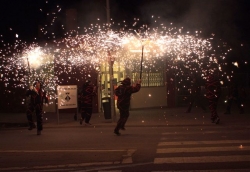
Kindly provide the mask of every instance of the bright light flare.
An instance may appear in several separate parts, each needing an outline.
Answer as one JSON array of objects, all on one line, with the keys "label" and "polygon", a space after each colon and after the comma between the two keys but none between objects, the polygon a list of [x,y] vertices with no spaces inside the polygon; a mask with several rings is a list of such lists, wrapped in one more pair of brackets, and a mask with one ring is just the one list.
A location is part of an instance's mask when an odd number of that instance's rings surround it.
[{"label": "bright light flare", "polygon": [[24,51],[23,59],[25,60],[27,59],[31,68],[35,68],[35,69],[41,66],[44,59],[45,54],[46,55],[41,49],[41,47],[34,47],[33,49],[33,47],[30,49],[28,49]]}]

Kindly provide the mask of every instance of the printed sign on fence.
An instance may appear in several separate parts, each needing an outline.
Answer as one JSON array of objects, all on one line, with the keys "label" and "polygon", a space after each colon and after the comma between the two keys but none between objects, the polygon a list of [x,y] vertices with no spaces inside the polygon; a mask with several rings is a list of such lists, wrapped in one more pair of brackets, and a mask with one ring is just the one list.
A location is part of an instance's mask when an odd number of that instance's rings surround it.
[{"label": "printed sign on fence", "polygon": [[58,109],[62,109],[77,108],[77,85],[59,85],[61,86],[57,86],[58,102]]}]

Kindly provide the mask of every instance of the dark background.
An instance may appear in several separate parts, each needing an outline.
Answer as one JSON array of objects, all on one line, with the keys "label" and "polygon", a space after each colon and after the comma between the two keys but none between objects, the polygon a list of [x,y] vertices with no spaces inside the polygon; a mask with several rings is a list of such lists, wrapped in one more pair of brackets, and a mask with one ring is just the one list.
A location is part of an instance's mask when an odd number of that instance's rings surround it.
[{"label": "dark background", "polygon": [[[151,16],[161,17],[161,22],[167,25],[171,23],[178,27],[183,27],[188,31],[192,32],[197,31],[202,31],[202,37],[206,39],[213,36],[216,41],[226,42],[229,47],[233,50],[227,56],[228,67],[227,72],[234,71],[235,78],[239,81],[246,81],[249,88],[249,71],[250,67],[249,63],[250,51],[250,36],[249,34],[250,26],[249,22],[250,0],[159,0],[110,0],[110,15],[113,23],[118,23],[132,25],[135,19],[139,19],[139,24],[146,24],[150,27],[159,26],[159,23],[155,23]],[[53,39],[60,39],[64,37],[68,30],[64,29],[66,24],[66,9],[77,9],[77,14],[76,29],[79,34],[84,33],[84,27],[88,27],[91,24],[99,23],[100,25],[107,22],[106,11],[106,0],[1,0],[0,11],[0,47],[4,44],[8,43],[12,44],[17,40],[16,33],[19,40],[29,43],[33,42],[46,41]],[[41,35],[40,27],[47,31],[47,35]],[[239,63],[239,68],[231,64],[236,61]],[[3,64],[0,52],[0,64]],[[51,37],[53,32],[55,38]]]},{"label": "dark background", "polygon": [[[249,22],[250,0],[160,0],[110,0],[110,14],[112,21],[116,24],[120,22],[122,26],[125,23],[131,26],[134,22],[135,18],[140,19],[139,24],[146,24],[150,27],[159,26],[159,23],[155,23],[151,16],[160,17],[161,22],[167,25],[171,23],[178,27],[184,27],[185,30],[190,32],[201,31],[204,38],[209,38],[213,36],[216,39],[228,43],[226,44],[234,50],[226,57],[230,65],[233,61],[238,61],[240,69],[237,68],[233,70],[247,71],[249,67],[245,61],[249,61],[250,37],[250,26]],[[29,42],[52,39],[59,39],[64,37],[68,29],[65,29],[66,21],[66,10],[72,8],[77,10],[77,18],[75,30],[80,34],[84,32],[84,28],[96,23],[102,24],[107,22],[106,7],[106,0],[17,0],[1,0],[0,13],[0,20],[1,24],[0,31],[0,41],[5,43],[8,42],[13,43],[16,39],[16,34],[18,34],[18,39]],[[47,35],[40,34],[39,27],[47,31]]]},{"label": "dark background", "polygon": [[[134,18],[139,18],[142,23],[146,23],[153,27],[154,24],[151,19],[151,15],[160,16],[163,22],[169,23],[173,22],[176,26],[182,26],[191,30],[201,30],[208,36],[213,33],[218,37],[228,42],[233,45],[245,44],[249,43],[249,29],[250,31],[249,21],[250,1],[246,0],[163,0],[110,0],[110,10],[111,18],[116,22],[123,22],[124,19],[129,23],[133,23]],[[65,24],[65,10],[71,8],[77,9],[78,17],[78,26],[82,27],[87,26],[91,23],[95,23],[99,17],[101,22],[106,22],[106,0],[100,0],[46,0],[1,0],[0,13],[0,19],[1,25],[0,30],[0,34],[4,36],[4,40],[10,40],[15,38],[15,34],[19,34],[19,38],[23,40],[31,40],[38,36],[38,25],[49,25],[56,30],[60,30],[61,24]],[[51,25],[51,19],[56,16],[55,22]],[[55,15],[51,14],[55,11]]]}]

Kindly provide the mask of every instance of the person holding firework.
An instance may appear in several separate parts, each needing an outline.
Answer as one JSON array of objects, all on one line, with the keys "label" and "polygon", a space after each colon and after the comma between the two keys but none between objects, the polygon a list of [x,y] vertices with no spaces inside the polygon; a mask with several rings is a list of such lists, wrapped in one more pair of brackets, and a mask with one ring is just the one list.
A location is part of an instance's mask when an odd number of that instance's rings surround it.
[{"label": "person holding firework", "polygon": [[129,111],[131,95],[139,91],[141,87],[141,80],[139,80],[135,86],[131,86],[131,79],[127,77],[121,83],[115,90],[115,95],[118,97],[117,102],[117,108],[119,109],[120,117],[114,130],[114,132],[116,135],[120,135],[119,129],[125,130],[125,125],[129,116]]},{"label": "person holding firework", "polygon": [[35,123],[34,123],[32,114],[35,112],[37,121],[37,135],[41,135],[41,131],[43,130],[43,103],[48,104],[48,100],[47,96],[46,91],[44,91],[42,87],[42,83],[38,80],[36,80],[32,86],[28,89],[26,93],[26,97],[29,97],[28,108],[26,112],[27,117],[29,126],[28,130],[33,130],[31,129],[36,128]]}]

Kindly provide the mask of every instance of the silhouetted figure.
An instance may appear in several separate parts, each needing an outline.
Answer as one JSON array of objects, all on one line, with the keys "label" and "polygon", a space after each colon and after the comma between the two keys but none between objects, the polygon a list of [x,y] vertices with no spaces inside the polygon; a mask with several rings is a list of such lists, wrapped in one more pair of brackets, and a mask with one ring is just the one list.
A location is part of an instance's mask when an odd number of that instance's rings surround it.
[{"label": "silhouetted figure", "polygon": [[80,100],[81,116],[80,123],[82,126],[82,122],[85,121],[85,125],[92,125],[89,123],[92,115],[93,105],[93,96],[97,95],[96,94],[94,85],[91,84],[91,81],[87,80],[86,83],[83,84],[81,93],[80,94]]},{"label": "silhouetted figure", "polygon": [[127,120],[129,116],[129,111],[131,95],[139,91],[141,87],[141,80],[139,80],[137,84],[135,86],[131,86],[131,82],[130,78],[126,78],[120,83],[123,85],[119,85],[115,90],[115,95],[118,96],[117,103],[117,108],[118,108],[120,113],[120,117],[114,130],[114,132],[116,135],[120,135],[119,131],[120,129],[125,130],[125,125]]},{"label": "silhouetted figure", "polygon": [[34,123],[32,114],[35,112],[37,121],[37,135],[41,135],[41,131],[43,130],[43,103],[48,104],[48,99],[45,91],[43,90],[42,85],[40,81],[35,81],[34,83],[26,93],[26,97],[29,97],[28,109],[27,109],[26,113],[28,121],[29,126],[28,130],[31,130],[36,127]]},{"label": "silhouetted figure", "polygon": [[206,84],[206,96],[208,100],[209,104],[209,108],[211,113],[211,119],[213,123],[217,124],[219,123],[220,119],[217,113],[217,106],[219,98],[221,94],[221,86],[220,81],[216,78],[215,78],[213,74],[210,74],[208,77]]}]

